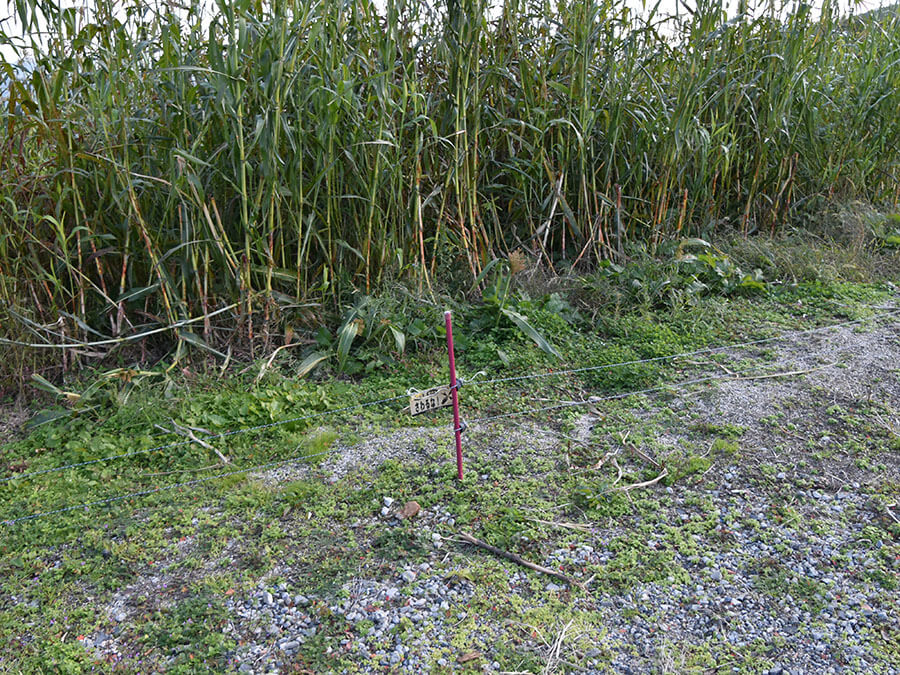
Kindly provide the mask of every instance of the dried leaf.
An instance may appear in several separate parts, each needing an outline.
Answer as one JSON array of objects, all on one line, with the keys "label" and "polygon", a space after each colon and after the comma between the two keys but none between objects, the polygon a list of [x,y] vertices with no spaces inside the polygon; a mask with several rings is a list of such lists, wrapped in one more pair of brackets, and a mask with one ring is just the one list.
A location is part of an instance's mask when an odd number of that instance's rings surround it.
[{"label": "dried leaf", "polygon": [[413,501],[409,501],[404,506],[397,514],[397,517],[401,519],[407,519],[415,517],[419,512],[421,508],[417,502]]},{"label": "dried leaf", "polygon": [[463,664],[475,660],[482,658],[483,655],[477,651],[472,651],[466,653],[457,658],[458,663]]}]

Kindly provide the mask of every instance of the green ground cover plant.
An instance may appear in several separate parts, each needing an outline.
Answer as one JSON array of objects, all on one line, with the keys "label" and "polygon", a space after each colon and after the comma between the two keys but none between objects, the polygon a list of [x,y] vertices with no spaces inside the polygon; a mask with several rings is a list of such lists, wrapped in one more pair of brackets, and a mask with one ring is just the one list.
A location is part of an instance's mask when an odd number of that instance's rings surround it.
[{"label": "green ground cover plant", "polygon": [[[0,31],[0,41],[28,60],[0,65],[0,412],[28,405],[19,425],[0,420],[0,520],[41,517],[0,526],[0,666],[21,672],[223,672],[253,634],[226,635],[231,599],[251,595],[259,584],[288,581],[312,597],[321,630],[304,643],[291,666],[316,672],[360,669],[340,640],[365,638],[374,627],[329,608],[363,571],[377,582],[395,583],[401,567],[435,563],[435,543],[416,522],[384,520],[384,497],[416,501],[446,541],[438,567],[450,584],[473,589],[465,612],[453,606],[453,638],[427,665],[435,672],[478,670],[456,657],[478,649],[512,671],[567,670],[552,658],[554,637],[569,630],[572,655],[615,670],[607,610],[651,586],[687,590],[681,604],[700,602],[711,558],[735,556],[749,536],[772,549],[725,571],[723,584],[744,573],[763,597],[790,597],[813,614],[829,607],[829,583],[799,573],[791,533],[810,538],[850,532],[826,560],[874,598],[888,598],[899,586],[895,409],[890,399],[842,397],[822,385],[785,397],[754,419],[727,422],[701,415],[718,386],[678,389],[690,376],[751,377],[788,365],[774,344],[736,355],[668,356],[873,316],[896,304],[900,249],[897,245],[898,23],[896,13],[842,19],[828,3],[817,17],[804,5],[728,17],[718,1],[676,17],[636,16],[622,2],[508,0],[491,12],[482,0],[430,3],[217,2],[214,9],[103,2],[83,13],[38,0],[16,0],[14,7],[25,27],[47,26],[45,42]],[[410,419],[406,392],[447,382],[443,310],[452,309],[466,418],[550,409],[468,430],[465,480],[445,455],[447,412]],[[735,617],[712,607],[716,629],[690,645],[662,644],[651,667],[665,673],[721,669],[767,671],[787,636],[735,645],[723,636]],[[592,584],[555,589],[528,571],[522,593],[511,593],[508,564],[452,540],[462,530],[532,561],[588,545],[611,554],[603,561],[552,563]],[[329,462],[384,439],[387,448],[415,435],[405,456],[369,459],[343,472]],[[813,497],[836,466],[861,485],[847,506]],[[880,662],[898,664],[896,625],[884,622],[865,639]],[[129,651],[118,664],[98,657],[83,641],[112,631]],[[619,614],[631,626],[651,626],[663,610],[628,604]],[[392,633],[413,641],[423,629],[406,617]],[[858,654],[837,654],[834,661],[862,668]],[[740,499],[741,490],[763,496],[764,509]],[[485,385],[487,379],[537,375],[546,377]],[[503,624],[502,634],[485,634],[485,619]]]},{"label": "green ground cover plant", "polygon": [[[111,666],[95,660],[71,637],[99,630],[107,619],[99,599],[124,590],[156,567],[175,577],[177,603],[161,609],[149,596],[127,623],[122,637],[174,673],[225,670],[236,643],[222,634],[224,600],[287,562],[296,570],[312,570],[306,593],[338,593],[363,564],[390,577],[396,564],[426,561],[432,544],[412,524],[389,529],[367,522],[379,511],[383,494],[417,500],[425,510],[444,509],[462,528],[503,549],[538,559],[550,549],[582,542],[582,531],[554,528],[551,517],[608,527],[611,561],[588,568],[596,593],[621,594],[641,584],[684,584],[694,575],[678,561],[703,555],[697,536],[729,552],[735,528],[759,529],[757,518],[714,510],[702,487],[712,466],[742,462],[745,429],[733,424],[682,424],[677,413],[663,409],[646,418],[647,398],[614,400],[603,407],[603,424],[590,444],[565,442],[545,456],[521,452],[510,442],[505,462],[477,453],[487,436],[467,435],[467,478],[457,486],[452,461],[436,457],[412,464],[392,460],[358,469],[335,483],[316,473],[321,456],[308,459],[312,474],[278,485],[240,474],[177,490],[156,493],[3,527],[0,564],[6,594],[29,599],[8,608],[0,622],[5,648],[25,621],[33,641],[16,647],[18,668],[77,672]],[[555,359],[513,324],[495,320],[488,329],[481,322],[495,310],[477,305],[459,312],[460,336],[472,325],[481,328],[480,340],[462,340],[460,369],[514,374],[667,354],[868,315],[894,295],[887,285],[832,283],[769,286],[748,296],[703,295],[691,307],[692,323],[673,311],[653,311],[653,304],[633,304],[616,315],[591,318],[584,298],[597,290],[589,279],[580,289],[538,297],[512,294],[510,299],[562,355]],[[130,394],[71,400],[66,418],[42,419],[20,438],[3,446],[4,477],[142,448],[173,438],[152,429],[175,422],[216,432],[271,423],[306,411],[325,412],[381,396],[385,391],[447,379],[438,335],[411,360],[397,353],[395,363],[351,384],[334,361],[300,380],[290,376],[291,361],[277,361],[257,379],[255,370],[225,381],[200,372],[164,383],[154,377],[117,383]],[[218,458],[209,449],[192,443],[177,449],[0,485],[5,519],[201,477]],[[237,468],[334,450],[365,435],[417,423],[446,425],[446,419],[416,420],[402,412],[397,405],[274,427],[213,442]],[[665,362],[621,377],[586,373],[539,385],[464,386],[464,404],[470,415],[524,409],[542,397],[572,398],[665,383],[678,376],[680,365]],[[669,473],[665,485],[687,495],[696,515],[673,522],[666,492],[630,495],[607,491],[619,481],[652,480],[660,470],[640,461],[624,463],[619,480],[612,466],[589,469],[619,439],[628,438],[656,456]],[[869,439],[859,451],[875,459],[897,439],[876,426],[880,408],[874,404],[859,409],[835,405],[822,413],[835,419],[830,435]],[[756,569],[757,587],[774,597],[788,591],[808,608],[822,608],[824,587],[791,574],[784,564],[762,560]],[[496,611],[496,588],[503,588],[502,565],[488,557],[476,557],[457,573],[482,589],[472,603],[475,616]],[[890,523],[866,527],[859,544],[878,553],[879,566],[859,573],[886,591],[896,586]],[[304,646],[303,657],[313,669],[354,668],[352,662],[326,658],[325,649],[350,628],[341,616],[323,616],[322,632]],[[568,604],[548,597],[539,578],[533,592],[545,609],[504,607],[505,617],[551,625],[547,611],[569,617]],[[511,667],[535,669],[544,662],[512,643],[498,658]],[[686,452],[671,452],[654,440],[659,434],[678,425],[687,429]],[[725,658],[722,644],[682,655],[685,663],[716,663]],[[772,513],[815,532],[820,524],[797,516],[789,502]],[[754,481],[779,496],[783,481],[772,481],[772,469],[762,465]],[[459,645],[471,644],[477,626],[467,618],[456,633]],[[554,415],[562,434],[571,436],[577,415]],[[767,664],[764,650],[750,646],[743,657]],[[600,630],[588,615],[580,614],[587,630]]]}]

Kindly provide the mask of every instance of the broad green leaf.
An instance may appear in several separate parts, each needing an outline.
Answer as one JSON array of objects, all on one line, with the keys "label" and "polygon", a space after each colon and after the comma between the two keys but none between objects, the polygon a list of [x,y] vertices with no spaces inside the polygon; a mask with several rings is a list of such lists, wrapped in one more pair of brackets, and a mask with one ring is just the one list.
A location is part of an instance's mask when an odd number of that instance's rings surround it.
[{"label": "broad green leaf", "polygon": [[348,356],[352,344],[358,333],[358,330],[356,322],[352,320],[346,322],[341,328],[339,332],[339,336],[337,348],[337,356],[342,370]]},{"label": "broad green leaf", "polygon": [[507,261],[498,258],[494,258],[486,265],[484,267],[481,272],[476,278],[472,284],[470,292],[474,291],[482,282],[491,270],[497,265],[501,263],[506,263]]},{"label": "broad green leaf", "polygon": [[27,430],[31,430],[43,424],[57,420],[67,418],[73,414],[71,410],[57,409],[55,410],[46,410],[39,413],[30,419],[23,427]]},{"label": "broad green leaf", "polygon": [[508,308],[500,308],[500,311],[512,321],[513,321],[518,328],[536,343],[538,347],[547,353],[561,359],[559,352],[528,322],[526,317]]},{"label": "broad green leaf", "polygon": [[313,352],[305,358],[298,368],[297,375],[298,378],[302,378],[309,373],[320,363],[330,357],[330,354],[319,352]]},{"label": "broad green leaf", "polygon": [[406,337],[404,333],[398,328],[392,324],[390,324],[389,327],[393,335],[395,340],[395,344],[398,352],[404,353],[405,349]]},{"label": "broad green leaf", "polygon": [[60,396],[64,396],[66,392],[54,385],[45,378],[39,374],[33,373],[31,377],[35,387],[44,391]]},{"label": "broad green leaf", "polygon": [[177,334],[180,339],[190,344],[215,354],[223,358],[227,358],[226,355],[213,348],[199,336],[192,332],[182,329],[178,329]]}]

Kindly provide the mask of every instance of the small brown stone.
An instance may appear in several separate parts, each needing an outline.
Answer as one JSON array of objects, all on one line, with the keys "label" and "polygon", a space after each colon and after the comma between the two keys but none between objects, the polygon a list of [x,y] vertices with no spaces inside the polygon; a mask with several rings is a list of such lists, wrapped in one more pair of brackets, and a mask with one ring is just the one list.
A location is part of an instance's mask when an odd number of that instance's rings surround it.
[{"label": "small brown stone", "polygon": [[417,502],[413,501],[408,501],[404,506],[397,514],[398,518],[407,519],[415,517],[419,512],[421,508]]},{"label": "small brown stone", "polygon": [[472,651],[464,654],[458,657],[457,661],[460,665],[474,660],[480,659],[482,656],[481,652],[476,651]]}]

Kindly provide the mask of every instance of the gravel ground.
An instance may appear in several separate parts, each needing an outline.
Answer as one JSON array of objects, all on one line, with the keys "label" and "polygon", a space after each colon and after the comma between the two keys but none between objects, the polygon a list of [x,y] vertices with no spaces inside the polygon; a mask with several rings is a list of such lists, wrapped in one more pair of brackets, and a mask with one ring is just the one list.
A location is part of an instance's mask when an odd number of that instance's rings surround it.
[{"label": "gravel ground", "polygon": [[[627,593],[577,593],[562,583],[540,579],[543,589],[534,590],[534,575],[512,565],[505,565],[506,587],[493,590],[499,603],[518,597],[520,614],[542,603],[547,592],[591,616],[591,624],[605,627],[563,637],[555,658],[589,672],[646,672],[659,669],[676,672],[684,668],[683,646],[713,641],[739,648],[760,640],[773,644],[771,673],[900,672],[900,663],[886,663],[870,648],[873,635],[896,628],[900,619],[895,594],[870,583],[860,583],[860,574],[875,562],[879,546],[861,550],[852,548],[865,522],[877,517],[858,494],[797,491],[798,504],[805,510],[857,514],[860,525],[818,537],[778,524],[767,515],[770,505],[744,490],[716,490],[711,496],[717,510],[737,509],[752,515],[758,525],[729,529],[730,548],[712,545],[704,555],[676,555],[675,566],[689,573],[689,581],[672,576],[659,583],[638,584]],[[340,639],[340,649],[359,655],[361,671],[418,673],[455,664],[460,654],[451,644],[455,626],[466,619],[468,604],[477,590],[473,583],[450,574],[458,564],[440,565],[446,543],[435,533],[433,562],[414,567],[398,567],[396,577],[388,583],[360,578],[344,587],[348,599],[310,598],[298,594],[286,584],[260,588],[243,599],[230,601],[234,634],[255,636],[233,659],[240,672],[281,672],[304,641],[317,633],[322,608],[343,617],[350,626],[366,625],[360,634]],[[801,609],[792,594],[773,594],[760,589],[760,569],[766,565],[786,567],[786,585],[813,584],[822,589],[821,609],[815,613]],[[542,563],[548,566],[581,566],[607,562],[614,556],[597,536],[592,544],[554,550]],[[500,671],[500,664],[491,658],[489,645],[509,635],[509,626],[487,615],[477,619],[477,630],[468,638],[480,649],[484,671]],[[671,489],[673,516],[688,519],[704,517]],[[557,632],[525,647],[552,662]],[[404,633],[395,630],[407,619],[413,631]]]},{"label": "gravel ground", "polygon": [[[646,531],[640,512],[581,522],[535,549],[533,562],[569,573],[582,589],[461,544],[451,511],[436,503],[415,516],[415,533],[430,549],[425,562],[391,561],[377,570],[360,569],[351,581],[318,596],[308,592],[309,582],[288,567],[274,570],[254,588],[233,594],[226,603],[229,620],[224,632],[240,642],[229,663],[234,670],[247,673],[304,672],[303,647],[319,648],[336,671],[417,673],[445,671],[635,673],[651,672],[900,673],[900,604],[896,599],[900,570],[900,548],[889,532],[899,517],[900,449],[878,450],[870,441],[876,433],[896,439],[900,423],[900,341],[896,322],[864,331],[845,329],[771,345],[764,352],[807,373],[789,378],[737,379],[662,403],[650,401],[636,415],[655,430],[655,442],[642,447],[645,454],[685,451],[696,444],[696,426],[738,425],[743,429],[737,454],[718,456],[698,481],[666,487],[660,481],[632,495],[657,501],[656,530]],[[446,452],[445,430],[402,429],[344,448],[316,470],[333,482],[351,474],[359,465],[376,466],[388,458],[422,462]],[[466,451],[505,458],[511,442],[520,453],[559,454],[564,444],[551,426],[500,422],[471,430],[483,443]],[[657,573],[612,587],[597,571],[611,571],[625,554],[618,543],[637,532],[643,565],[660,564]],[[107,656],[122,650],[113,627],[126,619],[130,587],[109,608],[111,628],[86,637],[85,646]],[[376,514],[348,525],[353,533],[409,526],[396,517],[403,497],[386,493]],[[268,486],[307,476],[312,469],[283,467],[259,476]],[[595,427],[607,423],[602,410],[584,416],[570,433],[587,440]],[[729,369],[740,359],[759,358],[763,350],[730,353]],[[475,563],[490,573],[471,576]]]}]

